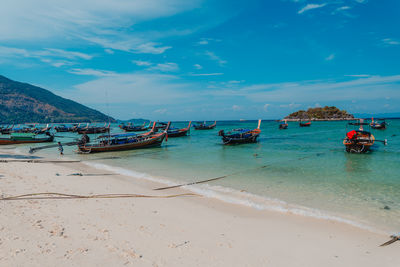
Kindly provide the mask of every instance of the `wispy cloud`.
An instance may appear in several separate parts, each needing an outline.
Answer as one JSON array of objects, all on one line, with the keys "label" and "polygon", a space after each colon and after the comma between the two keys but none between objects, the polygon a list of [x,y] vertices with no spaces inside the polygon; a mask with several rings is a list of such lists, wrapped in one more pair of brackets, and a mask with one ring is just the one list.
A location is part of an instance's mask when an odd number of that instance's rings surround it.
[{"label": "wispy cloud", "polygon": [[324,59],[327,61],[331,61],[335,58],[335,54],[330,54],[329,56]]},{"label": "wispy cloud", "polygon": [[163,105],[176,104],[193,98],[197,95],[192,89],[197,89],[195,84],[189,84],[176,76],[172,75],[149,73],[116,73],[102,70],[80,69],[73,70],[76,74],[97,76],[96,79],[77,85],[71,90],[56,92],[63,96],[88,104],[105,103],[104,94],[98,92],[103,92],[108,91],[113,93],[108,95],[108,99],[109,103],[144,104],[151,106],[163,104]]},{"label": "wispy cloud", "polygon": [[149,70],[156,70],[164,72],[172,72],[180,70],[178,64],[169,62],[171,63],[161,63],[157,64],[154,66],[148,69]]},{"label": "wispy cloud", "polygon": [[351,75],[344,75],[344,76],[348,77],[352,77],[365,78],[370,77],[373,75],[365,74],[353,74]]},{"label": "wispy cloud", "polygon": [[42,50],[34,50],[32,51],[24,49],[4,46],[0,46],[0,56],[4,58],[29,58],[36,59],[42,62],[47,63],[55,67],[59,67],[69,65],[74,65],[76,60],[80,60],[81,59],[85,60],[89,60],[94,57],[91,55],[79,52],[52,48],[46,48]]},{"label": "wispy cloud", "polygon": [[198,70],[203,69],[203,67],[199,64],[195,64],[192,66]]},{"label": "wispy cloud", "polygon": [[257,84],[241,87],[237,89],[233,88],[217,88],[209,92],[208,94],[223,97],[229,96],[244,97],[255,102],[282,102],[284,101],[310,103],[310,102],[339,101],[348,101],[349,99],[370,100],[378,99],[388,95],[400,100],[400,75],[395,75],[391,76],[385,76],[355,77],[351,80],[343,81],[328,80],[322,81],[309,81],[263,84]]},{"label": "wispy cloud", "polygon": [[61,0],[57,1],[49,0],[21,0],[17,1],[5,1],[0,8],[0,41],[24,41],[28,43],[36,43],[43,41],[60,45],[65,41],[78,43],[91,42],[104,48],[106,53],[112,53],[114,49],[134,53],[161,54],[168,50],[172,46],[160,44],[160,39],[170,36],[188,35],[196,29],[178,29],[165,27],[159,32],[149,29],[132,30],[135,25],[154,19],[159,19],[192,10],[199,6],[203,0],[188,1],[184,0],[132,0],[128,1],[124,0],[103,1],[95,0]]},{"label": "wispy cloud", "polygon": [[390,38],[384,38],[386,39],[382,39],[382,43],[385,45],[392,46],[400,45],[400,42],[396,40],[394,40]]},{"label": "wispy cloud", "polygon": [[224,66],[227,62],[227,61],[222,59],[213,52],[211,51],[207,51],[206,50],[205,55],[209,57],[209,59],[210,59],[217,62],[220,66]]},{"label": "wispy cloud", "polygon": [[191,73],[190,76],[219,76],[225,74],[223,73]]},{"label": "wispy cloud", "polygon": [[302,8],[298,11],[298,14],[302,14],[306,12],[307,11],[315,9],[321,8],[327,5],[328,4],[325,3],[321,4],[308,4]]},{"label": "wispy cloud", "polygon": [[86,75],[90,76],[103,77],[116,76],[116,73],[112,71],[103,70],[89,69],[82,69],[76,68],[74,69],[68,70],[69,73],[79,75]]},{"label": "wispy cloud", "polygon": [[148,61],[134,60],[131,62],[135,64],[138,66],[151,66],[152,64],[152,63]]},{"label": "wispy cloud", "polygon": [[351,7],[349,6],[342,6],[338,8],[337,7],[336,11],[342,11],[351,9]]}]

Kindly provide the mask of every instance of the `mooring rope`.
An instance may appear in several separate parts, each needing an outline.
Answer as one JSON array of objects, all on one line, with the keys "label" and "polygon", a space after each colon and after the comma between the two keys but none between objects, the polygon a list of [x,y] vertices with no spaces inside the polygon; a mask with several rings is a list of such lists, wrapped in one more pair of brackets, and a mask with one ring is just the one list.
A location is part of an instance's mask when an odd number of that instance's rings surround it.
[{"label": "mooring rope", "polygon": [[34,193],[18,195],[6,197],[0,197],[0,201],[19,200],[24,200],[57,199],[97,199],[126,198],[171,198],[187,196],[202,196],[197,194],[191,193],[186,193],[170,195],[159,196],[155,195],[129,194],[105,194],[85,195],[67,194],[63,193],[51,192],[47,192],[43,193]]},{"label": "mooring rope", "polygon": [[[172,186],[158,188],[152,189],[155,190],[163,190],[176,188],[186,186],[198,184],[204,183],[217,180],[240,173],[247,171],[249,170],[247,169],[248,170],[244,170],[233,173],[218,177],[205,180],[199,181],[183,184],[176,185]],[[261,169],[264,168],[265,168],[269,165],[265,165],[251,170]]]}]

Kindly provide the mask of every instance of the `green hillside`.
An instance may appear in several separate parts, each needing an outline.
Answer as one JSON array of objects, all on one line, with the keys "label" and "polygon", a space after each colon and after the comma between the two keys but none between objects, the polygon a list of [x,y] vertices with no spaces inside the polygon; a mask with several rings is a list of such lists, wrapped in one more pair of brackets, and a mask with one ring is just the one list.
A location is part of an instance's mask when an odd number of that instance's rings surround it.
[{"label": "green hillside", "polygon": [[[109,121],[108,116],[96,110],[90,108],[71,100],[58,96],[47,90],[36,86],[11,80],[5,77],[0,75],[0,123],[13,123],[36,122],[44,123],[45,122],[92,122]],[[112,117],[111,122],[115,121]]]}]

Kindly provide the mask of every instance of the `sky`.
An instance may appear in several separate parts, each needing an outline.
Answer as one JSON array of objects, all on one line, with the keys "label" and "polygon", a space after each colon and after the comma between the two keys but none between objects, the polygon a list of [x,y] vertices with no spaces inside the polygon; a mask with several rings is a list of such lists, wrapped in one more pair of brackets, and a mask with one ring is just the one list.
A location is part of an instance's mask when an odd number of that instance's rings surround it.
[{"label": "sky", "polygon": [[194,120],[277,119],[297,110],[328,105],[334,105],[351,113],[368,113],[375,114],[400,113],[400,1],[395,0],[149,0],[3,0],[0,12],[0,74],[17,81],[27,82],[45,88],[59,95],[82,103],[119,119],[144,118],[155,120]]}]

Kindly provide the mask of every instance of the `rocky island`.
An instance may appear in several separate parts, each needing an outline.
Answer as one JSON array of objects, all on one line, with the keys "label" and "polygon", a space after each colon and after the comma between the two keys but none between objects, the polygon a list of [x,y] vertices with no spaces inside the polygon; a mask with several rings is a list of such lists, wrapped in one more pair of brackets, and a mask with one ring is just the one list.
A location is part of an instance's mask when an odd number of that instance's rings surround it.
[{"label": "rocky island", "polygon": [[307,110],[300,110],[293,113],[292,113],[284,118],[284,119],[289,121],[310,120],[316,121],[347,120],[353,120],[355,119],[353,115],[346,112],[348,111],[344,110],[341,110],[334,106],[327,106],[323,107],[310,108]]}]

